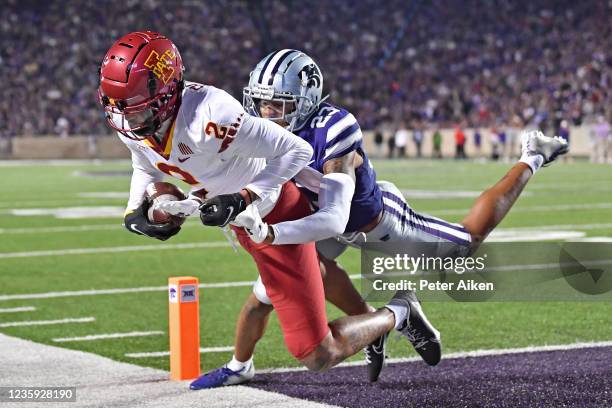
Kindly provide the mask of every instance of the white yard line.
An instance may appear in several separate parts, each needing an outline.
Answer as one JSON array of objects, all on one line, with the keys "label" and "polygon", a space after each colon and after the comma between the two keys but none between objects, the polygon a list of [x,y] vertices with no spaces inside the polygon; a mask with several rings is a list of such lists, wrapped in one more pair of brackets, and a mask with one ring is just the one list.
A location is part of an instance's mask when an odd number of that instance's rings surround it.
[{"label": "white yard line", "polygon": [[15,327],[29,326],[50,325],[64,324],[75,323],[86,323],[95,321],[95,317],[86,317],[84,318],[68,318],[57,320],[48,320],[30,321],[26,321],[10,322],[0,323],[0,328]]},{"label": "white yard line", "polygon": [[124,165],[128,166],[131,165],[131,160],[123,159],[34,159],[30,160],[24,159],[26,160],[0,160],[0,167],[15,167],[38,166],[71,166],[94,165],[109,164]]},{"label": "white yard line", "polygon": [[[170,355],[170,351],[160,351],[158,352],[150,352],[130,353],[126,353],[125,356],[131,358],[140,358],[161,357],[165,357]],[[226,352],[232,352],[235,348],[232,346],[223,346],[219,347],[200,348],[200,353],[205,353]]]},{"label": "white yard line", "polygon": [[[123,227],[120,222],[110,224],[96,224],[69,226],[41,227],[7,228],[0,228],[0,234],[28,234],[51,233],[76,232],[83,232],[105,230],[121,230]],[[599,230],[612,228],[612,223],[598,223],[596,224],[567,224],[545,225],[539,225],[516,227],[500,228],[496,231],[528,231],[569,229],[580,230]],[[200,222],[195,219],[189,219],[182,227],[200,227]]]},{"label": "white yard line", "polygon": [[[130,293],[153,292],[168,291],[168,286],[147,286],[145,287],[119,288],[92,290],[68,291],[64,291],[40,293],[21,294],[9,295],[0,295],[0,301],[35,299],[38,299],[90,296],[103,295],[125,294]],[[253,285],[254,281],[237,281],[233,282],[203,283],[198,286],[201,288],[217,288],[240,287],[248,287]]]},{"label": "white yard line", "polygon": [[[78,232],[83,232],[107,230],[123,230],[123,225],[119,222],[111,224],[95,224],[85,225],[67,226],[45,227],[6,228],[0,228],[0,234],[28,234],[51,233]],[[194,227],[196,226],[201,227],[201,223],[197,219],[192,221],[188,220],[183,224],[182,228],[189,227]],[[610,224],[611,228],[612,224]]]},{"label": "white yard line", "polygon": [[143,332],[136,331],[132,332],[116,333],[90,335],[78,337],[55,338],[51,341],[60,343],[65,342],[73,342],[90,341],[106,339],[128,338],[133,337],[140,337],[162,335],[166,332],[162,331],[145,331]]},{"label": "white yard line", "polygon": [[[612,208],[612,203],[595,203],[591,204],[578,204],[558,205],[536,206],[519,206],[511,210],[512,213],[521,212],[553,212],[558,211],[581,210],[608,209]],[[425,212],[437,215],[448,215],[467,214],[468,209],[440,209],[438,210],[432,209]]]},{"label": "white yard line", "polygon": [[35,311],[36,309],[35,307],[29,306],[24,306],[26,307],[5,308],[0,308],[0,313],[11,313],[26,312]]},{"label": "white yard line", "polygon": [[[589,348],[612,347],[612,341],[599,341],[597,342],[580,342],[568,344],[555,345],[533,346],[518,348],[496,349],[482,349],[449,353],[444,353],[442,357],[443,360],[455,359],[474,358],[492,356],[509,355],[523,353],[530,353],[556,351],[562,351]],[[307,371],[306,367],[282,367],[278,368],[257,369],[256,373],[275,373],[292,372]],[[420,357],[389,358],[385,361],[388,363],[401,363],[423,361]],[[336,367],[364,366],[367,362],[363,361],[353,361],[340,364]]]},{"label": "white yard line", "polygon": [[143,245],[137,246],[97,247],[99,248],[76,248],[57,250],[33,251],[5,253],[0,253],[0,259],[15,258],[25,258],[49,256],[81,255],[88,254],[111,253],[143,251],[153,251],[177,249],[217,248],[222,247],[228,247],[231,245],[226,241],[215,241],[211,242],[200,242],[194,243],[172,244]]},{"label": "white yard line", "polygon": [[[62,291],[39,293],[31,293],[8,295],[0,295],[0,301],[39,299],[88,296],[107,295],[148,292],[159,292],[168,290],[168,286],[146,286],[142,287],[120,288],[83,290],[77,291]],[[493,271],[514,270],[519,269],[523,270],[532,269],[558,269],[561,264],[555,263],[542,264],[521,264],[500,266],[487,268],[487,270]],[[245,287],[253,286],[253,281],[230,281],[224,282],[201,283],[198,287],[207,289],[214,288]],[[581,264],[585,266],[589,266],[608,265],[612,263],[612,259],[600,259],[602,260],[582,261]],[[361,279],[361,274],[352,274],[348,276],[352,279]]]}]

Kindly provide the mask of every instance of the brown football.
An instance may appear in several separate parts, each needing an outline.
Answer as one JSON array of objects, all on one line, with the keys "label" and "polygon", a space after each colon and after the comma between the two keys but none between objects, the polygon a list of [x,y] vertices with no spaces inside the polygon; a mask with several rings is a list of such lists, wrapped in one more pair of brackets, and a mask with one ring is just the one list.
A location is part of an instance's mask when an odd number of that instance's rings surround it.
[{"label": "brown football", "polygon": [[185,217],[174,216],[162,210],[156,208],[157,204],[166,201],[176,201],[185,199],[186,197],[182,190],[178,187],[171,183],[165,182],[155,182],[150,184],[146,187],[145,194],[146,198],[150,199],[151,204],[147,215],[150,222],[157,224],[163,224],[171,222],[180,225],[185,221]]}]

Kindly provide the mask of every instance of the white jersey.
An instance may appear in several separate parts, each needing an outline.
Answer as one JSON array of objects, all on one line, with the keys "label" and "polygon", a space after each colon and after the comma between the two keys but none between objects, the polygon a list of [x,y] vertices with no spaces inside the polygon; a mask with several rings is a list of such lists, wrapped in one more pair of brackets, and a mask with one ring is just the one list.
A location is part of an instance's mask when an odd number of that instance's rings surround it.
[{"label": "white jersey", "polygon": [[142,201],[146,185],[155,181],[161,181],[167,174],[191,185],[190,193],[202,198],[209,198],[220,194],[233,193],[247,187],[261,198],[260,210],[265,214],[272,209],[279,195],[282,184],[292,178],[310,159],[312,150],[306,142],[270,121],[249,116],[238,101],[222,90],[209,86],[187,82],[182,95],[182,100],[176,119],[160,144],[148,140],[136,141],[119,134],[121,139],[132,152],[133,172],[128,209],[137,208]]}]

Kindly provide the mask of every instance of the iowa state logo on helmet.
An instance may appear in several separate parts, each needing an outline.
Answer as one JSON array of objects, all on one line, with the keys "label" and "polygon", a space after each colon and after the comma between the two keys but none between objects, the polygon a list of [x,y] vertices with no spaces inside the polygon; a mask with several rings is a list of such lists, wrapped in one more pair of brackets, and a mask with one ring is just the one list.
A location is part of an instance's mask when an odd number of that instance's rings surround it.
[{"label": "iowa state logo on helmet", "polygon": [[298,74],[298,77],[304,82],[306,87],[314,87],[316,88],[321,86],[322,80],[321,74],[319,70],[315,64],[310,64],[303,67]]},{"label": "iowa state logo on helmet", "polygon": [[175,71],[173,65],[172,67],[172,62],[176,56],[171,50],[166,50],[161,56],[154,50],[152,50],[146,60],[144,64],[147,68],[151,69],[154,74],[158,79],[162,80],[164,84],[168,83],[172,77]]}]

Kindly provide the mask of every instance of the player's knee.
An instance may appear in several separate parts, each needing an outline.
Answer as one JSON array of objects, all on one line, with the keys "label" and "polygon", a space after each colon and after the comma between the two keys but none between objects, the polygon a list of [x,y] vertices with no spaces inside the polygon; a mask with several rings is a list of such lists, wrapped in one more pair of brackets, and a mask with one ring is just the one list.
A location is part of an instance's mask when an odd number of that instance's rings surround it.
[{"label": "player's knee", "polygon": [[260,317],[267,316],[274,308],[270,305],[265,304],[258,300],[255,295],[251,294],[243,306],[242,312],[250,316],[255,316]]},{"label": "player's knee", "polygon": [[305,357],[299,360],[311,371],[316,372],[322,372],[327,370],[339,363],[342,359],[342,354],[334,344],[332,335],[328,335],[316,348]]},{"label": "player's knee", "polygon": [[334,352],[327,347],[318,346],[315,350],[306,357],[301,360],[303,364],[307,367],[309,371],[318,372],[322,372],[327,370],[335,365]]}]

